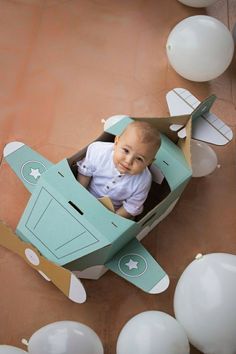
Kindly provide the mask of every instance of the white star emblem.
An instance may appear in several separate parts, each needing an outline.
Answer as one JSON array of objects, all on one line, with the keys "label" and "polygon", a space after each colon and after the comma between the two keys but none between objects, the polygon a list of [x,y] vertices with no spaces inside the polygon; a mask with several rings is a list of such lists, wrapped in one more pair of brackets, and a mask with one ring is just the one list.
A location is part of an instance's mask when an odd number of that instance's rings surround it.
[{"label": "white star emblem", "polygon": [[40,174],[39,169],[35,169],[31,168],[30,176],[32,176],[36,179],[41,176],[41,172]]},{"label": "white star emblem", "polygon": [[138,262],[137,261],[133,261],[130,257],[130,259],[128,263],[125,263],[125,264],[129,269],[130,270],[134,269],[138,269]]}]

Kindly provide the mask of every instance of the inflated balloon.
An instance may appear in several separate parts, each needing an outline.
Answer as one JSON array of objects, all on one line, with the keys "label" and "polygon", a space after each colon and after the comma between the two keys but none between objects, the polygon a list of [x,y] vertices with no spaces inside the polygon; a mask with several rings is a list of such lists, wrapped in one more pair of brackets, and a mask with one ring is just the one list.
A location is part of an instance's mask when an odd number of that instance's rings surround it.
[{"label": "inflated balloon", "polygon": [[228,67],[233,57],[234,49],[234,42],[232,34],[224,24],[215,18],[203,15],[199,15],[195,16],[191,16],[181,21],[173,28],[168,37],[166,45],[167,56],[171,65],[176,72],[185,78],[189,80],[201,82],[211,80],[222,74]]},{"label": "inflated balloon", "polygon": [[206,143],[191,139],[191,152],[192,172],[192,176],[195,177],[202,177],[207,175],[213,172],[217,166],[218,162],[217,156],[213,149],[208,145]]},{"label": "inflated balloon", "polygon": [[189,341],[200,351],[204,353],[219,354],[236,354],[236,259],[235,255],[224,253],[212,253],[200,257],[192,262],[184,271],[177,284],[174,296],[174,310],[176,318],[186,331]]},{"label": "inflated balloon", "polygon": [[29,354],[102,354],[104,353],[102,344],[99,338],[95,332],[89,327],[85,325],[78,322],[70,321],[61,321],[52,323],[41,328],[32,335],[30,339],[28,344],[28,348]]},{"label": "inflated balloon", "polygon": [[25,354],[29,353],[19,348],[13,346],[5,345],[0,345],[0,354]]},{"label": "inflated balloon", "polygon": [[183,354],[190,354],[190,349],[188,339],[181,325],[171,316],[163,312],[157,311],[146,311],[135,316],[128,321],[121,331],[118,338],[116,354]]},{"label": "inflated balloon", "polygon": [[198,7],[196,8],[202,7],[206,7],[214,3],[219,0],[177,0],[180,2],[185,5],[193,7]]}]

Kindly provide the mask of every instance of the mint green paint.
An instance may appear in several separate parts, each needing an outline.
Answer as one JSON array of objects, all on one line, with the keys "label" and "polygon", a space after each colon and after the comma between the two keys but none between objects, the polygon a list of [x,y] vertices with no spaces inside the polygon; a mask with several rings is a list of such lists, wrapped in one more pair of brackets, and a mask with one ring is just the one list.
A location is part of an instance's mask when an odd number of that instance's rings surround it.
[{"label": "mint green paint", "polygon": [[140,243],[135,239],[133,240],[119,251],[112,260],[105,264],[105,266],[122,277],[143,290],[149,292],[166,274],[164,271],[154,259]]},{"label": "mint green paint", "polygon": [[172,191],[173,191],[177,188],[179,184],[183,182],[191,176],[192,172],[188,165],[182,152],[180,148],[171,141],[165,136],[161,134],[161,146],[157,154],[156,160],[154,162],[161,170],[165,177]]},{"label": "mint green paint", "polygon": [[69,167],[67,160],[63,160],[43,174],[30,200],[17,228],[18,235],[24,235],[24,239],[35,245],[44,256],[59,264],[65,264],[92,253],[106,247],[106,251],[101,261],[105,261],[114,254],[133,237],[136,235],[138,226],[132,221],[118,216],[114,213],[108,210],[84,188],[77,182]]},{"label": "mint green paint", "polygon": [[82,270],[87,268],[85,267],[90,267],[94,265],[103,265],[109,260],[122,248],[134,238],[135,238],[141,229],[141,227],[138,223],[132,222],[132,225],[124,231],[118,236],[116,240],[115,240],[106,247],[104,249],[100,249],[96,252],[90,253],[77,260],[76,260],[71,263],[66,265],[69,269],[74,270]]},{"label": "mint green paint", "polygon": [[210,110],[213,104],[216,99],[216,97],[215,95],[211,95],[203,101],[199,105],[192,113],[192,118],[193,122],[195,120],[203,114],[208,113]]},{"label": "mint green paint", "polygon": [[127,125],[133,121],[133,119],[129,117],[124,117],[124,118],[116,123],[105,131],[113,135],[120,135],[126,127]]},{"label": "mint green paint", "polygon": [[21,180],[27,189],[32,193],[39,179],[40,178],[35,178],[29,174],[31,172],[31,168],[37,170],[42,174],[49,168],[53,165],[50,161],[43,157],[35,151],[29,147],[24,145],[19,148],[13,153],[9,155],[5,158],[8,163],[16,174]]},{"label": "mint green paint", "polygon": [[104,247],[100,249],[83,256],[75,260],[64,265],[64,267],[72,271],[81,271],[87,268],[98,265],[104,265],[105,261],[106,260],[111,248],[111,244],[109,245]]}]

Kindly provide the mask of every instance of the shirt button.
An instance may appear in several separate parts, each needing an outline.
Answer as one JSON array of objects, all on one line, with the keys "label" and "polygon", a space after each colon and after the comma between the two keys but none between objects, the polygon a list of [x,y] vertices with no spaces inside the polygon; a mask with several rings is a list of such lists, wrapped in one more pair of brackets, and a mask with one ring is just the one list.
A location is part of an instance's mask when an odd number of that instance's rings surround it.
[{"label": "shirt button", "polygon": [[113,181],[111,182],[114,184],[117,182]]},{"label": "shirt button", "polygon": [[119,178],[123,176],[119,175],[118,178],[119,176]]},{"label": "shirt button", "polygon": [[107,189],[109,189],[109,186],[106,186]]}]

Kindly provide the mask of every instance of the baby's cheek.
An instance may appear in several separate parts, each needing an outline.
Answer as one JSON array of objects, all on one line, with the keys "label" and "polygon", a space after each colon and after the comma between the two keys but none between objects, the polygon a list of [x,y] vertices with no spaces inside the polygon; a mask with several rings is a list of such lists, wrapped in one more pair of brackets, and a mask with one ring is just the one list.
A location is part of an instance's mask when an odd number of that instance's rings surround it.
[{"label": "baby's cheek", "polygon": [[142,163],[142,165],[138,164],[136,164],[133,169],[133,174],[138,174],[142,172],[143,172],[146,167],[146,165],[145,167]]}]

